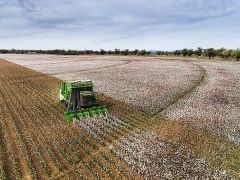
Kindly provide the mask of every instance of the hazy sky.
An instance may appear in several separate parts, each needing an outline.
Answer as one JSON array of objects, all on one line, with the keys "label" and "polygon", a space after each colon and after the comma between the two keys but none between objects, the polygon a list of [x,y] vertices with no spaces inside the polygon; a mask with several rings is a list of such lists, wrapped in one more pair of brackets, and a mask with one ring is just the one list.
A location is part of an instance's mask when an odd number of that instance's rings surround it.
[{"label": "hazy sky", "polygon": [[172,50],[181,48],[212,47],[240,48],[240,0],[0,0],[0,48],[35,49],[54,49],[58,48],[65,49],[111,49],[118,48],[123,49],[127,48],[132,49],[147,49]]}]

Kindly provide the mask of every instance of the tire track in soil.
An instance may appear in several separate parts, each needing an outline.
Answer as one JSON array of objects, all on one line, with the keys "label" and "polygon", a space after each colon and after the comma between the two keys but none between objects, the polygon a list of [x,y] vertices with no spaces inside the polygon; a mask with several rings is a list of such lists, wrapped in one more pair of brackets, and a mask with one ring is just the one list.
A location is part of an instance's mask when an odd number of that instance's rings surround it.
[{"label": "tire track in soil", "polygon": [[201,74],[199,79],[194,86],[193,86],[188,90],[184,92],[177,97],[173,101],[169,102],[166,106],[160,109],[156,112],[153,114],[153,118],[154,117],[161,114],[162,112],[171,106],[177,103],[186,97],[190,95],[195,92],[195,90],[203,84],[206,78],[206,70],[201,66],[192,62],[185,61],[196,66],[200,69],[201,73],[200,71]]}]

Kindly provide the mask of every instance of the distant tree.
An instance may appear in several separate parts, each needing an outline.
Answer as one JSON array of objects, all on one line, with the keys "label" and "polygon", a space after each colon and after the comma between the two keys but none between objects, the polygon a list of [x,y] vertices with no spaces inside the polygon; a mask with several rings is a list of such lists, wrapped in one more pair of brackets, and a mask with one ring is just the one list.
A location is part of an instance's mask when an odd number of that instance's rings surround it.
[{"label": "distant tree", "polygon": [[239,61],[240,59],[240,49],[236,49],[238,50],[234,50],[232,53],[232,57],[236,59],[236,61]]},{"label": "distant tree", "polygon": [[115,54],[115,52],[111,50],[109,50],[105,52],[107,53],[105,54],[111,55]]},{"label": "distant tree", "polygon": [[115,52],[116,55],[119,55],[120,53],[120,49],[118,49],[116,48],[114,52]]},{"label": "distant tree", "polygon": [[204,52],[206,56],[210,59],[212,57],[213,58],[217,55],[215,49],[213,48],[208,48],[207,50],[206,48]]},{"label": "distant tree", "polygon": [[200,56],[202,56],[203,52],[203,48],[199,47],[198,47],[196,51],[195,49],[195,53],[194,51],[195,55]]},{"label": "distant tree", "polygon": [[173,54],[171,53],[173,52],[168,51],[164,51],[164,55],[168,56]]},{"label": "distant tree", "polygon": [[136,49],[132,52],[133,55],[137,55],[139,51],[140,50]]},{"label": "distant tree", "polygon": [[188,54],[188,49],[184,48],[186,49],[181,50],[181,54],[184,56],[187,56]]},{"label": "distant tree", "polygon": [[148,56],[154,53],[151,51],[146,51],[146,55],[148,55]]},{"label": "distant tree", "polygon": [[156,51],[156,54],[159,55],[164,55],[164,52],[162,51]]},{"label": "distant tree", "polygon": [[147,51],[146,50],[142,50],[138,52],[138,56],[139,55],[143,56],[146,55]]},{"label": "distant tree", "polygon": [[224,58],[223,57],[223,53],[225,50],[225,48],[221,48],[216,50],[215,49],[216,55],[217,56]]},{"label": "distant tree", "polygon": [[120,52],[122,53],[120,54],[127,55],[129,54],[129,49],[126,49]]},{"label": "distant tree", "polygon": [[106,53],[107,52],[103,49],[100,49],[100,53],[101,55],[105,55]]},{"label": "distant tree", "polygon": [[88,54],[93,54],[93,51],[91,50],[85,50],[84,54],[90,55]]},{"label": "distant tree", "polygon": [[180,50],[176,50],[175,52],[174,50],[174,55],[177,56],[181,55],[181,51]]},{"label": "distant tree", "polygon": [[84,54],[91,55],[91,54],[98,55],[103,55],[107,54],[111,55],[114,54],[119,55],[117,54],[128,55],[141,55],[141,56],[154,54],[161,55],[167,55],[165,56],[171,55],[175,55],[177,56],[181,54],[184,56],[191,56],[195,54],[196,56],[200,56],[204,55],[208,57],[210,60],[210,58],[214,58],[216,56],[226,59],[235,58],[238,62],[240,59],[240,51],[238,48],[237,50],[227,49],[222,48],[220,49],[208,48],[210,49],[204,49],[199,47],[195,50],[186,48],[181,50],[171,51],[157,51],[153,53],[152,51],[140,50],[136,49],[132,51],[128,50],[129,49],[122,50],[118,49],[106,51],[102,49],[98,51],[88,50],[70,50],[72,49],[66,50],[59,49],[47,50],[21,50],[13,49],[9,50],[5,49],[0,49],[0,53],[4,53],[25,54],[31,52],[39,54],[46,54],[67,55],[86,55]]},{"label": "distant tree", "polygon": [[194,54],[194,50],[192,49],[188,49],[187,54],[188,56],[192,56]]},{"label": "distant tree", "polygon": [[0,52],[0,53],[5,54],[9,53],[9,51],[5,49],[2,49]]},{"label": "distant tree", "polygon": [[229,50],[225,49],[222,53],[222,56],[221,57],[225,59],[227,59],[231,58],[233,51],[234,50]]}]

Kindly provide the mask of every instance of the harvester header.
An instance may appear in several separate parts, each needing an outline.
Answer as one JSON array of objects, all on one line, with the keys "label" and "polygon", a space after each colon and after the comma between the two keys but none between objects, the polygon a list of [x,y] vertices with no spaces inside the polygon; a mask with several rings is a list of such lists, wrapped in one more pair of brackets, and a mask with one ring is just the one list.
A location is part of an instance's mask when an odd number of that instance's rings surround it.
[{"label": "harvester header", "polygon": [[91,117],[107,115],[107,108],[104,106],[99,106],[96,100],[96,98],[93,91],[93,85],[92,81],[88,80],[84,80],[86,81],[62,81],[61,85],[60,94],[60,101],[68,111],[65,114],[66,118],[70,123],[74,120],[79,120],[82,118],[87,117]]}]

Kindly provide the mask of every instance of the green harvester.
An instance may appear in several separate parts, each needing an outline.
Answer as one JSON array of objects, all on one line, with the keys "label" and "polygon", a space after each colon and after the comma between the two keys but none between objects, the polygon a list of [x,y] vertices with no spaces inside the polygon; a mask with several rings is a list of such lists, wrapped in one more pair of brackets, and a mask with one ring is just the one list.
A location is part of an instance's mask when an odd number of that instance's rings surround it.
[{"label": "green harvester", "polygon": [[69,122],[73,122],[75,120],[81,120],[81,118],[100,116],[106,116],[108,112],[106,106],[99,106],[96,100],[96,98],[93,91],[93,85],[92,81],[62,81],[61,86],[59,99],[62,104],[67,110],[65,114],[66,118]]}]

